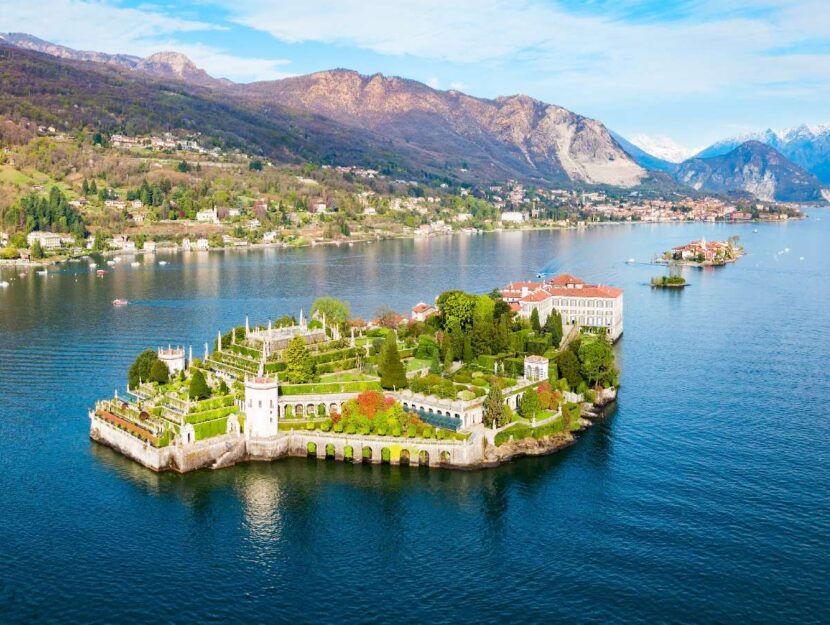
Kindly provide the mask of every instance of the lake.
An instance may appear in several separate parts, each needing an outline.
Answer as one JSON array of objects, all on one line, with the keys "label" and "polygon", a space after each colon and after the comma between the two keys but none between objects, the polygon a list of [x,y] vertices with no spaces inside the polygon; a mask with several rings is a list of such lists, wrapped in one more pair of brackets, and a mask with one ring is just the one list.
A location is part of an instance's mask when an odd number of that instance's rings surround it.
[{"label": "lake", "polygon": [[[830,279],[830,212],[814,208],[805,222],[752,225],[700,224],[618,225],[575,231],[514,232],[288,250],[267,249],[185,254],[161,253],[136,268],[122,262],[101,279],[85,263],[61,265],[46,276],[0,269],[0,279],[12,281],[0,294],[0,620],[7,623],[330,622],[593,622],[804,623],[830,620]],[[170,343],[192,345],[197,356],[220,329],[307,310],[316,296],[327,294],[350,301],[354,313],[369,319],[382,303],[402,311],[451,287],[481,292],[540,272],[569,274],[625,288],[625,334],[617,345],[622,387],[617,411],[559,455],[516,461],[495,470],[461,472],[293,459],[183,475],[155,474],[88,440],[87,408],[126,383],[126,369],[140,350]],[[737,233],[749,254],[727,268],[683,270],[691,286],[681,291],[651,290],[647,281],[666,269],[645,264],[654,254],[694,238],[722,239]],[[117,296],[131,300],[126,308],[109,305]]]}]

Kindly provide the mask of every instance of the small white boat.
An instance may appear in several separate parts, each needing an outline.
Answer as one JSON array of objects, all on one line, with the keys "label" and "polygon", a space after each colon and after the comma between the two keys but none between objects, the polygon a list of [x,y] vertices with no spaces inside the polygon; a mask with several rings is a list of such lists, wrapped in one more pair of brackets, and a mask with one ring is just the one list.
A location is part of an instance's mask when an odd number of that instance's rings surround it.
[{"label": "small white boat", "polygon": [[9,282],[7,281],[0,281],[0,288],[6,288],[9,286]]},{"label": "small white boat", "polygon": [[164,266],[168,264],[168,263],[169,262],[161,260],[163,261],[159,261],[158,263],[160,266]]},{"label": "small white boat", "polygon": [[114,260],[114,262],[119,263],[122,261],[121,257],[116,257],[112,260]]},{"label": "small white boat", "polygon": [[753,233],[757,233],[758,231],[757,227],[756,229],[753,230]]},{"label": "small white boat", "polygon": [[141,263],[137,261],[133,261],[131,264],[132,267],[139,267]]},{"label": "small white boat", "polygon": [[112,266],[116,265],[115,264],[115,261],[109,260],[111,261],[107,261],[107,265]]},{"label": "small white boat", "polygon": [[20,272],[18,277],[25,278],[27,274],[24,272]]},{"label": "small white boat", "polygon": [[630,258],[626,261],[628,264],[632,264],[636,262],[634,258],[632,258],[634,257]]},{"label": "small white boat", "polygon": [[97,264],[93,262],[94,263],[89,263],[89,267],[94,269],[95,268],[97,267]]},{"label": "small white boat", "polygon": [[99,277],[103,277],[107,272],[106,271],[102,269],[98,269],[95,274]]},{"label": "small white boat", "polygon": [[44,269],[42,270],[38,270],[36,273],[39,275],[48,275],[48,270]]},{"label": "small white boat", "polygon": [[128,305],[128,300],[119,298],[112,301],[112,305],[118,307],[120,307]]},{"label": "small white boat", "polygon": [[785,246],[784,251],[785,253],[789,253],[790,252],[790,248],[786,247]]},{"label": "small white boat", "polygon": [[803,261],[806,259],[804,258],[806,257],[803,256],[799,257],[800,262],[801,261]]}]

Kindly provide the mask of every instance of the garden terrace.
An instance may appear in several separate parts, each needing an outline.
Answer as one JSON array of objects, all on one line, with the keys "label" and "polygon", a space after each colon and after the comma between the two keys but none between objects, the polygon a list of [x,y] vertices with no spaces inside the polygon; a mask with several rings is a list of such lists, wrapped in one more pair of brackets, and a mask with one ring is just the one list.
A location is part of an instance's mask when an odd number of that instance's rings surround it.
[{"label": "garden terrace", "polygon": [[304,384],[288,384],[280,385],[279,389],[280,395],[309,395],[343,393],[358,393],[368,390],[381,390],[379,381],[359,381],[357,382],[333,382],[329,383],[323,382]]}]

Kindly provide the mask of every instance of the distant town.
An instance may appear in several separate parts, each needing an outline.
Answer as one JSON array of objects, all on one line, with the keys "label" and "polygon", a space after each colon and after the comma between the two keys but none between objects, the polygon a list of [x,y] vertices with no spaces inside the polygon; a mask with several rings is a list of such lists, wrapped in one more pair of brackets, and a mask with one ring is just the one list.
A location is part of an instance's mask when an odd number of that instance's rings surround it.
[{"label": "distant town", "polygon": [[0,156],[0,188],[4,189],[0,233],[0,258],[4,262],[46,263],[92,252],[153,252],[161,248],[204,251],[217,248],[268,245],[291,247],[327,243],[343,243],[401,237],[431,237],[459,232],[472,233],[500,230],[543,228],[582,228],[597,224],[625,222],[786,220],[803,216],[798,206],[755,201],[730,202],[722,198],[648,194],[641,191],[543,188],[512,180],[479,188],[435,179],[429,183],[396,177],[393,171],[354,166],[280,166],[236,150],[225,151],[197,134],[169,133],[141,136],[61,133],[53,127],[38,126],[25,146],[4,147]]}]

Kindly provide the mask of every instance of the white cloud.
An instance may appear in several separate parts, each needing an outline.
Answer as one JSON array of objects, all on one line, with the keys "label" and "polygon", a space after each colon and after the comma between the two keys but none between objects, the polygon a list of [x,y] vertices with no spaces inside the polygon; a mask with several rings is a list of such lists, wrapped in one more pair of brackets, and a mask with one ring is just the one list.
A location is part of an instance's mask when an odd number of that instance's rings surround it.
[{"label": "white cloud", "polygon": [[0,17],[0,31],[25,32],[51,42],[81,50],[91,50],[109,53],[130,54],[143,57],[164,50],[174,50],[187,55],[199,66],[215,77],[226,77],[240,81],[272,79],[288,76],[283,67],[290,61],[280,59],[242,58],[206,45],[181,43],[176,40],[176,34],[220,30],[224,27],[201,21],[172,18],[149,6],[138,9],[121,7],[94,0],[42,0],[36,3],[25,0],[5,0]]},{"label": "white cloud", "polygon": [[814,37],[825,38],[830,30],[830,10],[823,0],[804,0],[795,4],[786,0],[700,0],[692,5],[690,19],[633,23],[609,17],[577,15],[542,0],[459,0],[450,4],[440,0],[401,0],[395,3],[360,0],[309,0],[277,6],[255,0],[216,0],[228,10],[233,21],[269,33],[286,42],[318,42],[357,47],[388,55],[404,55],[459,64],[491,64],[522,63],[546,80],[555,81],[558,90],[582,89],[586,95],[613,94],[618,97],[653,95],[678,96],[770,82],[816,80],[826,87],[830,82],[830,63],[817,63],[814,57],[793,55],[771,56],[766,51]]}]

